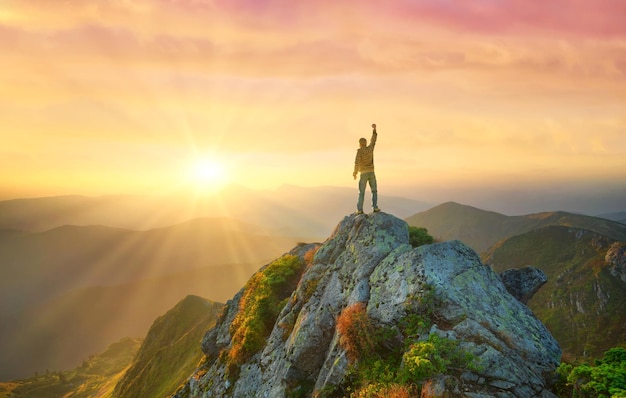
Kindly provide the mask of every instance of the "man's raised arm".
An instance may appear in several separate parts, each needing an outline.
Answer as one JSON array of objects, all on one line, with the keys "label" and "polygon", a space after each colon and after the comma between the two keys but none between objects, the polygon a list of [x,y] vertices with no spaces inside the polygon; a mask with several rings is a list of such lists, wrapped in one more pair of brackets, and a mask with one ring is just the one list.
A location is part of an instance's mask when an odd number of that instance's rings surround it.
[{"label": "man's raised arm", "polygon": [[370,142],[370,146],[374,146],[376,142],[377,138],[376,124],[372,124],[373,132],[372,131],[372,136]]}]

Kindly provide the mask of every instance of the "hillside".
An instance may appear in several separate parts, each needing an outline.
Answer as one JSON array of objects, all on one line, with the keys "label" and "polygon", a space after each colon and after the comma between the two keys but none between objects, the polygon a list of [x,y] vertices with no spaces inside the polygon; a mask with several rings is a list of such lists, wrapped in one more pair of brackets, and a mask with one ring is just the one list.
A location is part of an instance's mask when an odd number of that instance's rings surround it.
[{"label": "hillside", "polygon": [[[286,251],[296,243],[295,238],[268,235],[259,227],[222,218],[218,219],[196,219],[174,226],[144,231],[135,231],[99,226],[66,226],[39,233],[10,234],[0,238],[0,262],[2,266],[0,282],[0,349],[7,361],[0,362],[0,380],[29,376],[46,368],[58,370],[72,368],[88,355],[104,350],[108,344],[124,336],[143,336],[156,316],[170,308],[182,297],[193,294],[224,301],[233,295],[262,264]],[[41,348],[52,338],[58,343],[52,348]]]},{"label": "hillside", "polygon": [[547,212],[518,216],[508,216],[467,206],[453,202],[447,202],[426,211],[415,214],[404,219],[411,225],[427,228],[430,234],[441,240],[447,240],[458,239],[467,244],[479,253],[482,253],[501,240],[513,236],[551,225],[560,225],[589,230],[606,236],[616,240],[626,241],[626,225],[602,218],[562,212]]},{"label": "hillside", "polygon": [[[626,314],[623,310],[626,306],[626,282],[611,273],[611,264],[607,261],[606,256],[614,241],[600,234],[580,229],[558,226],[550,226],[509,238],[499,243],[481,257],[484,262],[491,265],[498,273],[508,269],[532,265],[544,271],[548,278],[547,282],[527,304],[546,325],[557,339],[563,350],[570,358],[574,357],[583,359],[601,358],[605,350],[626,343]],[[626,261],[622,256],[621,262]]]},{"label": "hillside", "polygon": [[[63,226],[48,231],[0,237],[0,262],[3,276],[0,280],[0,318],[5,315],[42,302],[72,289],[125,283],[172,274],[208,266],[231,264],[253,264],[257,266],[282,253],[299,240],[295,237],[285,237],[273,235],[256,226],[225,218],[207,218],[192,220],[181,224],[145,231],[136,231],[100,226]],[[240,277],[232,283],[239,286],[249,277],[249,269],[231,273]]]},{"label": "hillside", "polygon": [[59,397],[72,398],[85,398],[164,397],[175,391],[178,386],[185,381],[197,366],[202,356],[199,343],[206,330],[213,326],[223,305],[195,296],[187,296],[166,313],[155,320],[143,341],[129,338],[125,338],[111,345],[102,353],[85,358],[81,365],[72,370],[47,372],[28,378],[0,383],[0,398],[55,398]]},{"label": "hillside", "polygon": [[[233,275],[235,269],[231,266],[216,266],[183,272],[155,279],[105,287],[93,287],[75,290],[37,306],[9,316],[0,329],[0,351],[4,355],[0,365],[0,371],[3,380],[31,376],[36,372],[43,373],[46,369],[55,370],[71,369],[79,364],[91,354],[103,351],[110,343],[124,336],[145,336],[155,319],[173,307],[182,297],[191,294],[215,297],[226,302],[245,282],[234,284],[240,279],[246,279],[256,271],[259,267],[239,268],[249,270],[247,275]],[[48,344],[54,340],[54,347]]]},{"label": "hillside", "polygon": [[188,296],[164,315],[155,320],[142,344],[131,365],[116,386],[112,397],[119,398],[146,397],[166,397],[175,391],[192,373],[198,365],[202,355],[199,344],[205,332],[214,326],[223,305],[195,296]]},{"label": "hillside", "polygon": [[75,369],[67,371],[47,371],[29,378],[7,382],[0,382],[0,398],[92,398],[96,397],[111,398],[113,389],[130,364],[133,358],[139,349],[141,342],[135,339],[125,338],[109,346],[103,353],[96,355],[91,355],[89,359],[85,359],[81,365]]}]

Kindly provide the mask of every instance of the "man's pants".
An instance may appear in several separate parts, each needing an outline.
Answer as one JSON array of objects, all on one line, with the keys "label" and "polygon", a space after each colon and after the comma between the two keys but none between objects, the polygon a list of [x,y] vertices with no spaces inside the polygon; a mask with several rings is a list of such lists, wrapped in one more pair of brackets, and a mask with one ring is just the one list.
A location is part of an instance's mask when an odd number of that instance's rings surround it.
[{"label": "man's pants", "polygon": [[357,206],[357,211],[363,211],[363,205],[366,186],[368,182],[372,193],[372,205],[375,210],[378,206],[377,205],[377,186],[376,177],[374,172],[369,172],[365,173],[361,173],[359,183],[359,194]]}]

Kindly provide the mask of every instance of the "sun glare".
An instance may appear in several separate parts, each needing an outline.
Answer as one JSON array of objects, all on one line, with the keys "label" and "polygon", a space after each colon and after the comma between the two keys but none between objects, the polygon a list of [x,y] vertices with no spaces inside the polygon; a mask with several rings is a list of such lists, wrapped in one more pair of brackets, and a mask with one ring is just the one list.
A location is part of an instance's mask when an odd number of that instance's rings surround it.
[{"label": "sun glare", "polygon": [[214,159],[198,159],[190,168],[189,177],[192,184],[196,186],[197,189],[209,191],[214,191],[221,188],[228,183],[229,176],[228,175],[228,171],[224,164]]}]

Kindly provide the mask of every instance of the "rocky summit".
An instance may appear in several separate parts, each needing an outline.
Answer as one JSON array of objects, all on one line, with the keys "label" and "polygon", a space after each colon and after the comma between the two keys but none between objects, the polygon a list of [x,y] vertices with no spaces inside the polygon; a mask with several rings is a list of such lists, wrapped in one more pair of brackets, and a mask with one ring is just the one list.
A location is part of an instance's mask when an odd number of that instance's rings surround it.
[{"label": "rocky summit", "polygon": [[[428,380],[413,380],[420,385],[422,396],[469,397],[552,397],[550,390],[554,372],[560,361],[561,351],[557,342],[527,306],[508,292],[501,278],[488,266],[484,265],[474,251],[458,240],[413,247],[409,244],[408,225],[402,220],[382,212],[369,215],[351,215],[344,218],[323,244],[299,244],[287,255],[305,265],[284,275],[277,273],[275,263],[263,267],[227,305],[215,327],[207,332],[202,342],[205,358],[193,376],[176,392],[175,397],[324,397],[349,396],[355,377],[355,368],[365,363],[349,351],[337,322],[345,309],[361,304],[370,323],[380,330],[397,331],[386,335],[384,343],[391,350],[405,350],[399,369],[412,369],[416,357],[407,355],[406,340],[412,339],[416,342],[451,341],[473,361],[471,366],[448,366],[447,371],[427,374]],[[272,298],[265,294],[262,299],[251,292],[262,288],[264,280],[270,281],[267,286],[281,286],[281,292],[275,297],[278,309],[274,314],[263,306]],[[409,334],[401,327],[416,314],[427,314],[428,321],[418,333]],[[242,325],[248,325],[246,331],[268,327],[254,346],[252,334],[242,334]],[[262,311],[260,324],[251,320]]]}]

